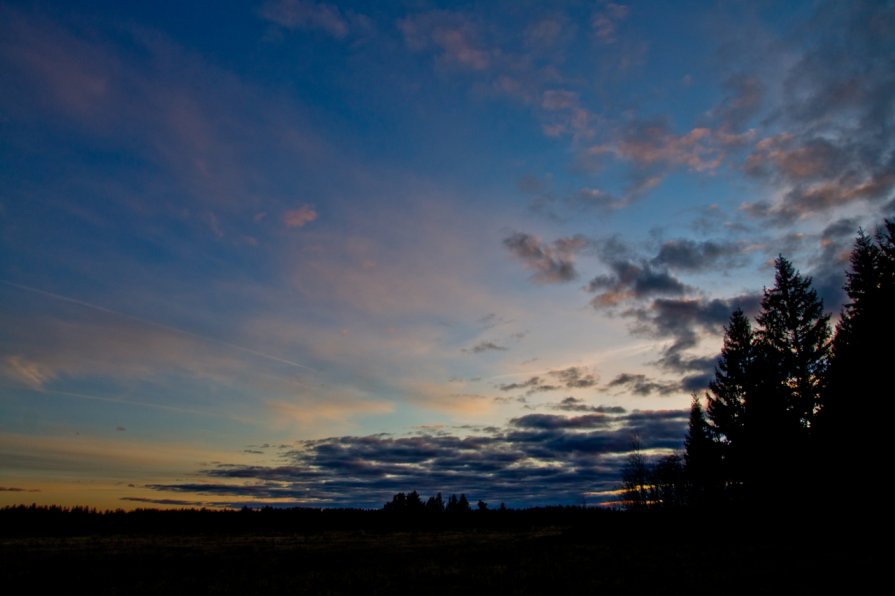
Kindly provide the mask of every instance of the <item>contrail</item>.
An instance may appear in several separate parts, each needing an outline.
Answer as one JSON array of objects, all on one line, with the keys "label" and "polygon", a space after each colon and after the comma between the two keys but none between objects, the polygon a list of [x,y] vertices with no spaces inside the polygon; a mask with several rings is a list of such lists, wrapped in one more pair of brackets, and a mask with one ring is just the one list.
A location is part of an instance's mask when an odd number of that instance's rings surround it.
[{"label": "contrail", "polygon": [[71,303],[101,312],[128,319],[150,326],[210,343],[226,347],[286,365],[316,372],[318,370],[306,365],[236,344],[212,338],[154,321],[132,315],[56,293],[4,280],[0,280],[4,284],[25,291],[34,293],[62,301]]},{"label": "contrail", "polygon": [[213,412],[204,412],[187,408],[141,401],[128,400],[119,398],[99,396],[88,394],[43,388],[38,391],[45,393],[88,400],[95,401],[145,407],[193,414],[204,416],[212,416],[219,417],[220,415]]}]

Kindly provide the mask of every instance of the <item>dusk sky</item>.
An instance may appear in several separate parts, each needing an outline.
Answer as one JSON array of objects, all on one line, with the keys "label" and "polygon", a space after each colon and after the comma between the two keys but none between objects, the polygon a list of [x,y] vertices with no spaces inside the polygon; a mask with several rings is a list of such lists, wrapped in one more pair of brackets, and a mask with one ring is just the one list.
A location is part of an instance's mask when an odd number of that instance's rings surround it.
[{"label": "dusk sky", "polygon": [[850,248],[860,226],[871,232],[895,211],[895,13],[892,2],[311,2],[80,2],[0,2],[0,504],[35,503],[102,507],[287,505],[379,507],[397,491],[446,492],[513,506],[610,502],[633,436],[655,455],[682,447],[691,392],[705,392],[730,312],[737,306],[754,315],[779,253],[813,281],[829,312],[838,313]]}]

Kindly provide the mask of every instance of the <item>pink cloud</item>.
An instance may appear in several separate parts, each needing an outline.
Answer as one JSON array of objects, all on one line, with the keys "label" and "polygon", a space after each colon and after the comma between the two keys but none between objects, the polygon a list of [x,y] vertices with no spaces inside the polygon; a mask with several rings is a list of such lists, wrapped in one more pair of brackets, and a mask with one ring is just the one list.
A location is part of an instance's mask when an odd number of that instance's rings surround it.
[{"label": "pink cloud", "polygon": [[272,2],[268,2],[261,10],[261,17],[289,29],[319,29],[338,39],[344,39],[349,33],[349,27],[348,22],[339,9],[331,4],[310,2],[302,0],[279,0]]},{"label": "pink cloud", "polygon": [[434,47],[440,51],[443,60],[473,70],[483,71],[491,65],[490,52],[481,44],[474,23],[462,15],[441,11],[436,11],[406,18],[399,21],[398,25],[404,36],[405,42],[411,50],[420,51]]},{"label": "pink cloud", "polygon": [[317,219],[318,215],[314,208],[311,206],[306,204],[297,209],[286,211],[283,216],[283,221],[288,228],[302,227],[307,224]]},{"label": "pink cloud", "polygon": [[718,148],[715,137],[709,128],[695,128],[683,135],[674,135],[663,122],[644,122],[631,127],[613,144],[595,146],[590,150],[593,155],[612,154],[641,165],[663,164],[670,165],[683,165],[694,171],[713,171],[722,163],[723,155]]},{"label": "pink cloud", "polygon": [[619,23],[627,18],[629,10],[627,6],[610,2],[605,5],[603,11],[595,14],[592,21],[592,25],[595,33],[600,42],[604,44],[613,44],[616,40],[615,34]]}]

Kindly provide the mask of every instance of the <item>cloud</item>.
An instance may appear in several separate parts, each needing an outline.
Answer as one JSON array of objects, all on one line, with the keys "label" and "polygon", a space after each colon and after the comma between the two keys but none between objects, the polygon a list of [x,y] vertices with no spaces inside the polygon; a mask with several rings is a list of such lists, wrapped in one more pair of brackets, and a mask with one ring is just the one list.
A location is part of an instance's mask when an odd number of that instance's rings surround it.
[{"label": "cloud", "polygon": [[569,417],[545,414],[531,414],[517,418],[510,419],[510,425],[522,428],[545,429],[578,429],[601,428],[609,425],[612,419],[604,414],[589,414],[581,416]]},{"label": "cloud", "polygon": [[542,129],[546,136],[555,138],[564,135],[571,135],[575,140],[591,137],[594,133],[592,125],[593,118],[590,112],[583,107],[576,92],[560,89],[548,89],[543,92],[540,106],[543,112]]},{"label": "cloud", "polygon": [[3,361],[4,365],[2,371],[4,376],[17,382],[36,389],[40,389],[48,382],[54,379],[56,375],[52,368],[38,362],[33,361],[21,355],[8,355]]},{"label": "cloud", "polygon": [[466,15],[445,11],[433,11],[402,18],[398,23],[398,27],[402,33],[407,47],[414,51],[436,50],[441,61],[448,64],[475,71],[482,71],[489,67],[492,59],[491,54],[482,41],[478,26]]},{"label": "cloud", "polygon": [[571,367],[564,369],[546,373],[556,379],[567,389],[580,388],[587,388],[595,386],[598,381],[596,375],[588,369],[581,367]]},{"label": "cloud", "polygon": [[621,387],[637,395],[646,396],[654,394],[666,395],[676,393],[680,391],[680,385],[677,383],[661,382],[650,379],[642,374],[621,373],[607,384],[607,388],[612,388]]},{"label": "cloud", "polygon": [[629,300],[633,299],[637,300],[657,295],[681,295],[688,291],[688,287],[664,270],[654,270],[651,264],[644,261],[638,264],[630,261],[617,260],[609,264],[611,273],[597,276],[590,281],[586,290],[597,295],[590,301],[594,308],[612,307]]},{"label": "cloud", "polygon": [[535,271],[531,279],[538,283],[562,283],[572,281],[578,277],[578,273],[575,268],[575,255],[585,249],[589,244],[588,240],[580,235],[558,239],[551,244],[543,243],[535,236],[525,233],[517,232],[503,240],[503,245],[528,268]]},{"label": "cloud", "polygon": [[591,147],[590,154],[596,156],[609,154],[633,163],[641,168],[648,166],[685,166],[696,172],[704,172],[714,170],[720,165],[723,155],[714,142],[712,130],[702,127],[697,127],[682,135],[677,135],[672,132],[667,121],[663,119],[633,121],[624,127],[613,142]]},{"label": "cloud", "polygon": [[783,73],[779,104],[773,116],[777,134],[768,135],[756,142],[743,167],[747,173],[776,187],[783,199],[769,204],[751,203],[745,206],[748,214],[782,225],[789,225],[798,220],[816,217],[851,204],[890,200],[895,190],[895,107],[891,100],[895,77],[889,58],[894,50],[891,31],[895,28],[895,8],[886,3],[864,2],[845,3],[827,2],[819,5],[810,25],[793,38],[795,58]]},{"label": "cloud", "polygon": [[526,396],[539,392],[553,391],[563,389],[578,389],[594,387],[598,382],[597,375],[585,367],[570,367],[565,369],[549,371],[543,375],[533,376],[522,382],[516,383],[502,384],[497,387],[502,391],[513,391],[522,389],[526,390]]},{"label": "cloud", "polygon": [[728,78],[723,85],[728,92],[719,106],[712,111],[712,116],[720,122],[720,129],[729,133],[728,141],[744,138],[740,135],[726,131],[738,131],[743,129],[751,118],[759,112],[766,92],[765,86],[757,75],[750,73],[740,73]]},{"label": "cloud", "polygon": [[845,273],[850,267],[851,252],[861,224],[860,217],[845,217],[832,222],[823,229],[817,238],[819,250],[811,261],[812,269],[811,273],[812,285],[822,300],[826,311],[838,312],[847,301],[847,296],[844,289]]},{"label": "cloud", "polygon": [[603,44],[612,44],[616,42],[616,35],[619,24],[627,18],[629,13],[629,8],[625,5],[611,2],[607,2],[601,7],[602,9],[594,14],[591,22],[594,33],[598,40]]},{"label": "cloud", "polygon": [[606,414],[624,414],[627,410],[620,406],[607,406],[601,405],[597,406],[593,406],[580,399],[571,396],[565,398],[558,403],[550,404],[547,407],[554,410],[578,412],[594,412]]},{"label": "cloud", "polygon": [[380,507],[396,492],[416,490],[424,494],[463,492],[474,499],[524,505],[580,502],[582,497],[618,487],[620,467],[635,435],[639,436],[646,450],[681,449],[688,415],[686,410],[613,412],[569,416],[534,414],[510,420],[506,426],[478,430],[476,434],[461,436],[452,432],[422,433],[399,437],[388,435],[342,436],[300,442],[280,453],[281,465],[267,466],[220,463],[199,471],[197,481],[150,485],[153,490],[225,498],[298,505],[302,504]]},{"label": "cloud", "polygon": [[[686,355],[686,351],[697,346],[702,333],[709,333],[720,338],[725,324],[729,322],[730,315],[737,308],[741,308],[747,315],[754,316],[760,306],[761,294],[745,294],[737,297],[709,299],[700,297],[673,299],[660,298],[645,306],[630,309],[622,314],[635,320],[634,332],[659,339],[670,338],[672,342],[664,347],[657,363],[664,368],[678,372],[698,371],[703,378],[713,372],[715,357],[694,357]],[[690,385],[697,382],[695,377],[687,380]]]},{"label": "cloud", "polygon": [[286,211],[283,215],[283,223],[289,228],[302,227],[311,222],[317,220],[318,214],[312,206],[306,204],[296,209]]},{"label": "cloud", "polygon": [[743,258],[746,248],[742,243],[736,242],[714,241],[697,241],[689,239],[677,239],[663,242],[658,251],[657,255],[651,260],[651,264],[658,266],[664,266],[676,270],[696,272],[708,270],[718,267],[729,268],[743,262]]},{"label": "cloud", "polygon": [[287,29],[320,29],[338,40],[349,36],[349,25],[348,20],[339,8],[330,4],[299,0],[274,0],[263,5],[260,11],[262,17]]},{"label": "cloud", "polygon": [[505,351],[509,348],[497,344],[492,341],[483,341],[468,349],[465,348],[461,351],[466,352],[477,354],[489,351]]},{"label": "cloud", "polygon": [[559,385],[553,384],[539,376],[532,376],[525,381],[517,383],[502,384],[497,387],[502,391],[513,391],[522,389],[526,389],[526,394],[530,395],[537,392],[552,391],[562,389]]}]

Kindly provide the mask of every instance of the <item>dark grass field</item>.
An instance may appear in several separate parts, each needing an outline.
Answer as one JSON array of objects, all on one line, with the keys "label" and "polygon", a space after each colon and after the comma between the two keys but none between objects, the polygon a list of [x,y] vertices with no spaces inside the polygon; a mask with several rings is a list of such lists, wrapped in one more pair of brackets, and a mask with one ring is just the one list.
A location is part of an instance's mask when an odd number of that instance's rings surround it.
[{"label": "dark grass field", "polygon": [[412,590],[427,594],[488,593],[697,594],[770,593],[809,594],[839,589],[851,593],[865,593],[873,576],[879,575],[884,556],[867,543],[834,536],[761,536],[754,533],[746,539],[713,537],[709,530],[701,536],[673,535],[648,530],[622,537],[571,527],[543,527],[523,529],[481,529],[365,532],[345,530],[257,535],[123,535],[15,537],[0,538],[3,586],[23,586],[23,592],[64,593],[83,590],[103,594],[237,593],[242,594],[300,593],[357,593],[390,594]]}]

